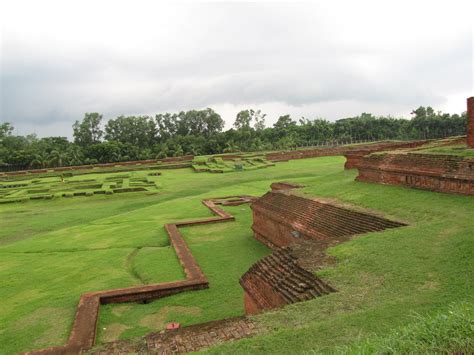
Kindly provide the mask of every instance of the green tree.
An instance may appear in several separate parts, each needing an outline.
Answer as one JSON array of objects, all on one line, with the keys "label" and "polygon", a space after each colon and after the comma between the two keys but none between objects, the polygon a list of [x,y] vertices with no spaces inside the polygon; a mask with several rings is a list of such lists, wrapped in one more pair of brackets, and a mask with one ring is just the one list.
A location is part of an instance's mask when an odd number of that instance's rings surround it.
[{"label": "green tree", "polygon": [[74,142],[80,146],[85,147],[94,144],[100,143],[103,132],[101,129],[101,124],[102,116],[98,113],[85,113],[83,120],[80,122],[76,121],[73,126],[73,130]]},{"label": "green tree", "polygon": [[120,116],[115,119],[112,119],[108,121],[105,127],[105,139],[109,141],[114,141],[126,144],[130,144],[141,149],[146,148],[152,148],[157,132],[155,120],[149,116]]},{"label": "green tree", "polygon": [[59,150],[54,150],[50,153],[49,158],[51,164],[61,167],[64,166],[65,162],[69,160],[69,156],[68,152]]},{"label": "green tree", "polygon": [[45,152],[40,152],[36,154],[35,154],[32,161],[30,162],[31,166],[34,167],[46,168],[50,162],[50,158],[48,154]]},{"label": "green tree", "polygon": [[7,136],[11,136],[14,129],[14,128],[9,122],[5,122],[1,124],[0,125],[0,139],[1,139]]}]

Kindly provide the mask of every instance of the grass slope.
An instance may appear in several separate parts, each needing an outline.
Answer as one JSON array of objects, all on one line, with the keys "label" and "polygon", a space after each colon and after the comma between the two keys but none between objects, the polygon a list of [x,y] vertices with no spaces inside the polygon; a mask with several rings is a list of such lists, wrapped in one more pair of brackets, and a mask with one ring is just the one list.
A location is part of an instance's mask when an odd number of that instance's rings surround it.
[{"label": "grass slope", "polygon": [[[274,332],[251,339],[226,344],[211,350],[217,352],[239,352],[284,353],[309,350],[331,352],[370,336],[382,336],[412,321],[413,312],[424,315],[447,311],[449,303],[472,302],[474,206],[472,197],[442,194],[397,187],[354,182],[356,171],[343,171],[343,157],[327,157],[279,163],[267,169],[219,175],[193,173],[191,169],[164,171],[160,178],[160,194],[135,193],[88,198],[60,199],[0,205],[0,351],[9,354],[49,345],[62,344],[67,338],[81,292],[180,279],[185,277],[163,229],[164,223],[185,219],[209,216],[210,212],[199,202],[204,198],[236,194],[264,194],[271,182],[286,180],[307,184],[306,193],[340,200],[379,211],[389,217],[408,222],[411,226],[362,236],[331,249],[330,253],[339,259],[338,265],[319,274],[340,291],[305,303],[297,304],[256,317],[256,321],[269,326]],[[237,221],[182,229],[183,235],[210,281],[210,289],[181,294],[145,305],[133,304],[107,305],[101,310],[98,339],[102,341],[139,336],[161,328],[170,320],[188,324],[237,315],[243,312],[242,292],[237,280],[252,263],[267,253],[267,249],[252,238],[250,209],[246,206],[227,207]]]}]

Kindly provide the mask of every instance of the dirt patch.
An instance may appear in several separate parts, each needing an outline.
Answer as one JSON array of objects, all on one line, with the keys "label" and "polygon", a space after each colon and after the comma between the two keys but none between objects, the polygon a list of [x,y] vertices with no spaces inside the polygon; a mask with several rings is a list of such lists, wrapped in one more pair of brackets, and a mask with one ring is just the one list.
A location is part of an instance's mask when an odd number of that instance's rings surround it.
[{"label": "dirt patch", "polygon": [[125,330],[129,329],[129,327],[123,324],[119,323],[113,323],[109,325],[108,324],[107,328],[104,328],[102,337],[103,341],[108,342],[112,341],[117,340],[120,336]]},{"label": "dirt patch", "polygon": [[170,313],[179,313],[196,316],[201,314],[202,310],[198,307],[173,306],[167,306],[162,308],[159,312],[146,316],[141,319],[139,323],[140,325],[145,326],[152,329],[160,329],[164,328],[167,322],[167,319]]},{"label": "dirt patch", "polygon": [[116,316],[121,316],[133,308],[132,307],[131,305],[115,305],[112,310],[112,314]]}]

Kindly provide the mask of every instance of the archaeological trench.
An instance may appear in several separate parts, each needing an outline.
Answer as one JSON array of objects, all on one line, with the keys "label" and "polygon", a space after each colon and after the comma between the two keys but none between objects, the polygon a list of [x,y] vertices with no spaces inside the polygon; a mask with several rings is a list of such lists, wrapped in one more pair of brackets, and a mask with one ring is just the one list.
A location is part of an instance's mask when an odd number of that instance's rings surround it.
[{"label": "archaeological trench", "polygon": [[[186,275],[185,280],[143,286],[84,293],[80,298],[69,338],[65,345],[32,351],[28,354],[56,354],[77,353],[91,349],[95,346],[97,324],[100,305],[109,303],[132,302],[146,302],[183,292],[200,290],[209,287],[209,283],[179,231],[179,227],[233,221],[234,217],[219,207],[251,203],[253,218],[252,230],[256,239],[270,248],[272,253],[258,261],[241,277],[239,284],[243,287],[245,312],[249,315],[337,292],[328,282],[316,276],[314,272],[336,261],[324,253],[327,248],[348,240],[354,236],[404,226],[401,222],[389,220],[364,211],[322,199],[306,197],[297,192],[301,185],[288,182],[276,182],[271,185],[271,191],[258,198],[250,196],[234,196],[202,200],[203,204],[211,210],[215,217],[184,221],[164,226]],[[347,148],[341,147],[300,151],[268,153],[266,159],[277,161],[332,155],[345,155],[347,159],[345,169],[357,168],[359,172],[356,180],[365,182],[398,185],[447,193],[474,195],[474,158],[443,154],[425,154],[418,151],[427,141],[410,142],[384,142],[372,145]],[[266,331],[245,316],[241,316],[149,334],[139,341],[118,341],[102,345],[96,352],[130,353],[147,352],[163,354],[194,351],[226,341],[249,337]],[[474,148],[474,98],[468,98],[468,118],[467,137],[458,138],[459,142],[467,142],[468,147]]]}]

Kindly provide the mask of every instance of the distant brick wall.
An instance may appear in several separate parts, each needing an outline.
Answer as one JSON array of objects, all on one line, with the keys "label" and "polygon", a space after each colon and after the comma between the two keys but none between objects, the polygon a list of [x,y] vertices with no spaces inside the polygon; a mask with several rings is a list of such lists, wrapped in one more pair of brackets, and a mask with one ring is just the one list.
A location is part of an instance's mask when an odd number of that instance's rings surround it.
[{"label": "distant brick wall", "polygon": [[414,147],[419,146],[427,142],[426,140],[418,140],[420,141],[400,142],[383,142],[363,144],[348,146],[328,147],[326,148],[322,147],[310,149],[305,149],[290,151],[271,152],[266,154],[266,159],[273,161],[285,161],[295,159],[299,159],[329,156],[344,155],[349,152],[356,151],[367,150],[372,152],[391,149]]},{"label": "distant brick wall", "polygon": [[474,97],[471,97],[467,99],[467,145],[472,148],[474,148]]},{"label": "distant brick wall", "polygon": [[346,158],[346,162],[344,166],[345,169],[352,169],[356,168],[360,165],[362,158],[366,155],[376,152],[390,150],[400,149],[415,148],[420,146],[426,143],[426,141],[415,141],[411,142],[394,143],[390,145],[375,145],[372,147],[365,147],[362,149],[356,149],[343,153]]},{"label": "distant brick wall", "polygon": [[377,154],[363,157],[359,167],[358,181],[397,185],[403,185],[415,188],[441,192],[465,194],[468,195],[474,195],[474,158],[465,158],[457,156],[413,153],[406,154]]}]

